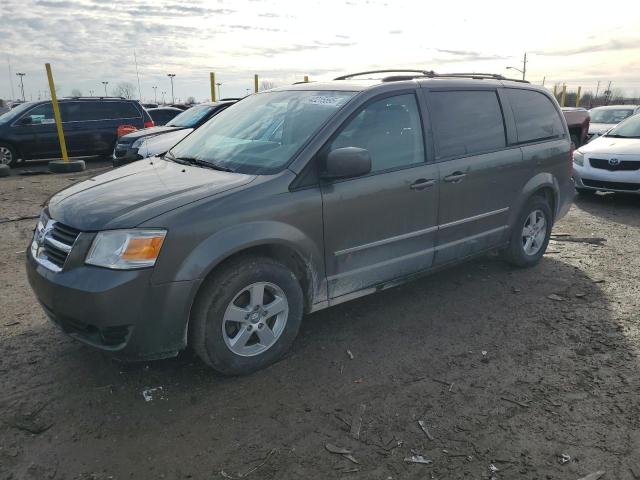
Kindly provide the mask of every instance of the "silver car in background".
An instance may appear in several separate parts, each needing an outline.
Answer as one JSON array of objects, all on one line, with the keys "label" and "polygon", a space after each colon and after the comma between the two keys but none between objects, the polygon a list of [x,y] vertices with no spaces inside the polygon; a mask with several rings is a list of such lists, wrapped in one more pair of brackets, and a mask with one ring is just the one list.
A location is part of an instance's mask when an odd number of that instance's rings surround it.
[{"label": "silver car in background", "polygon": [[627,118],[640,112],[640,106],[636,105],[607,105],[593,108],[589,111],[591,119],[587,137],[588,142],[602,135],[615,126]]}]

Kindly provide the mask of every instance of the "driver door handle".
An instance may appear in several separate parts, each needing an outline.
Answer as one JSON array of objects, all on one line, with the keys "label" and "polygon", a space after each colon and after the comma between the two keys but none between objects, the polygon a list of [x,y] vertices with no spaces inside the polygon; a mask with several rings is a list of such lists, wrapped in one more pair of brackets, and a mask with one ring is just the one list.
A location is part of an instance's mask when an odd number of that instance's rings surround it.
[{"label": "driver door handle", "polygon": [[465,177],[466,177],[466,173],[460,172],[461,171],[457,171],[445,177],[442,179],[446,182],[451,183],[456,183],[460,181]]},{"label": "driver door handle", "polygon": [[430,187],[436,184],[434,179],[428,179],[420,178],[410,185],[411,190],[422,190]]}]

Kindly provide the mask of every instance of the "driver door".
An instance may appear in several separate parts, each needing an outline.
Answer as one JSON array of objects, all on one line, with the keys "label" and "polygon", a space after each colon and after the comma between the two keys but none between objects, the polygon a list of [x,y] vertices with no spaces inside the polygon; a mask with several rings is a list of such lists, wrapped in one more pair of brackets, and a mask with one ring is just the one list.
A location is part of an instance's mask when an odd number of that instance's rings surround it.
[{"label": "driver door", "polygon": [[330,299],[346,298],[367,292],[369,288],[428,268],[432,265],[437,227],[438,187],[438,166],[426,162],[422,123],[415,91],[411,90],[401,94],[373,100],[367,104],[346,123],[324,151],[324,155],[337,148],[354,147],[367,149],[371,158],[372,169],[369,175],[323,183],[321,189],[323,201],[325,260]]}]

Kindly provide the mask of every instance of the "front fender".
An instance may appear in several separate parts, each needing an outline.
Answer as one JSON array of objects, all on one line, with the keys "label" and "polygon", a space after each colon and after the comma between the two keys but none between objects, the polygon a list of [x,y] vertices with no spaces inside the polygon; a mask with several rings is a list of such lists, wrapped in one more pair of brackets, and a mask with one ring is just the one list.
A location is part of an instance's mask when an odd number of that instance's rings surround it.
[{"label": "front fender", "polygon": [[260,246],[281,246],[295,252],[305,265],[312,290],[312,299],[313,303],[327,299],[323,296],[324,262],[321,252],[315,242],[301,230],[290,225],[277,221],[254,221],[254,222],[233,226],[215,233],[204,240],[196,246],[178,267],[175,276],[175,281],[203,280],[213,269],[226,259],[238,253]]}]

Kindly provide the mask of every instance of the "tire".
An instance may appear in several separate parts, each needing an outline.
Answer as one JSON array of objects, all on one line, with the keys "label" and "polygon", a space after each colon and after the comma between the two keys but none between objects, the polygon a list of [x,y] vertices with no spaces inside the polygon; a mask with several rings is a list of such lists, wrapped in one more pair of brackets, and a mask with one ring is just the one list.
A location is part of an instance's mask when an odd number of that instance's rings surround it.
[{"label": "tire", "polygon": [[[290,348],[299,330],[303,313],[303,292],[295,276],[287,267],[269,257],[247,256],[229,262],[207,279],[201,288],[193,307],[189,332],[189,343],[203,362],[224,375],[245,375],[268,366],[283,357]],[[258,310],[254,309],[257,304],[251,297],[260,290],[260,284],[265,290]],[[283,297],[289,312],[285,314],[269,312],[269,308],[280,309],[284,304],[275,302]],[[241,318],[240,323],[230,319]]]},{"label": "tire", "polygon": [[[503,253],[504,258],[511,264],[518,267],[530,267],[537,264],[545,253],[550,237],[553,222],[553,218],[549,204],[547,200],[540,196],[534,196],[526,203],[518,217],[512,230],[509,245]],[[536,239],[530,243],[529,251],[526,250],[528,240],[525,240],[525,228],[532,223],[534,212],[538,222],[540,217],[544,217],[544,234],[540,228],[534,235],[534,230],[528,229]]]},{"label": "tire", "polygon": [[53,173],[72,173],[84,171],[86,168],[86,163],[82,160],[70,160],[66,162],[62,160],[54,160],[49,162],[49,171]]},{"label": "tire", "polygon": [[0,164],[3,164],[12,167],[16,165],[18,161],[17,154],[16,150],[11,145],[4,143],[0,143]]}]

